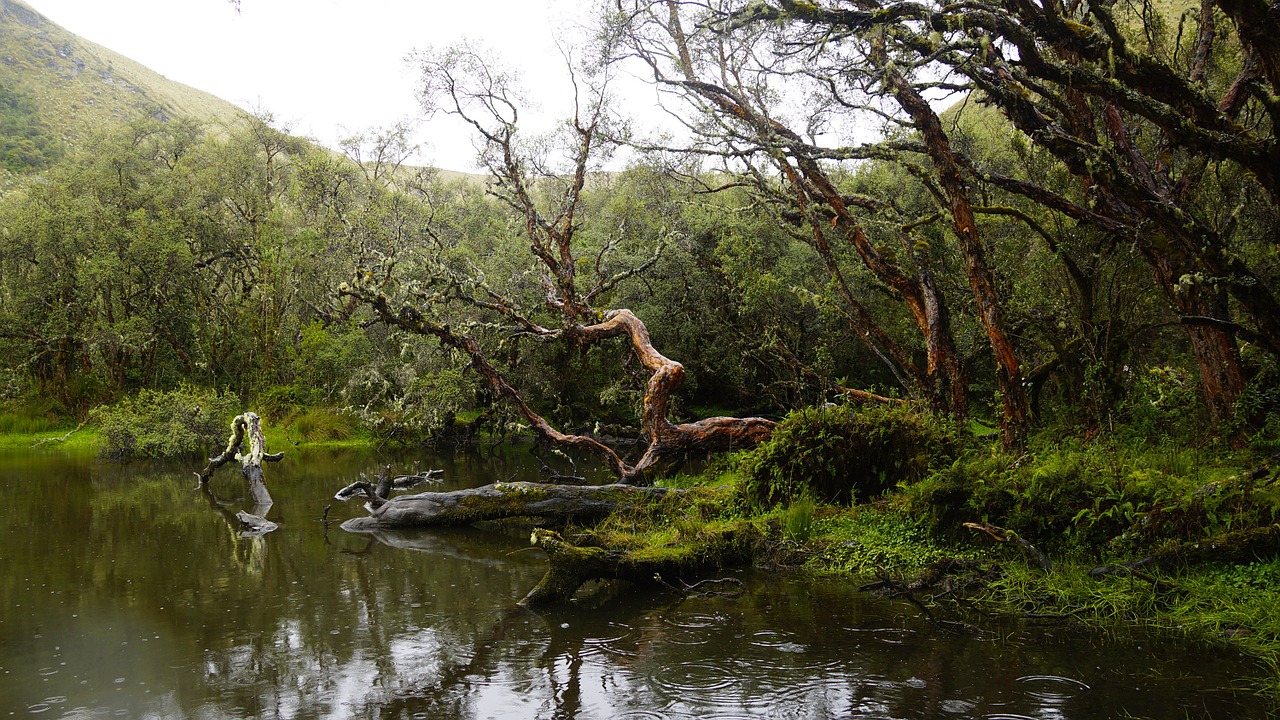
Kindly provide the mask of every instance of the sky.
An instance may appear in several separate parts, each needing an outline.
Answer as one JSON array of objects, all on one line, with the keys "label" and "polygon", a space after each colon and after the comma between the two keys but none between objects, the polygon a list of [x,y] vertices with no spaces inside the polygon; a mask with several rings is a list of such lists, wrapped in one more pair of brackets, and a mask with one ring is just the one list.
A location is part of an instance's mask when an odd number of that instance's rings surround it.
[{"label": "sky", "polygon": [[[556,28],[582,26],[591,3],[563,0],[242,0],[239,12],[226,0],[23,0],[51,20],[74,33],[142,63],[165,77],[213,94],[242,107],[268,111],[293,134],[307,136],[335,149],[339,139],[407,119],[423,119],[414,95],[419,77],[405,58],[415,50],[445,46],[464,37],[482,42],[507,64],[521,70],[531,97],[541,100],[526,112],[534,131],[544,130],[557,118],[571,114],[572,93],[565,64],[554,38],[572,39]],[[418,125],[418,140],[424,147],[417,161],[453,170],[475,171],[475,151],[469,135],[456,120],[434,118]]]}]

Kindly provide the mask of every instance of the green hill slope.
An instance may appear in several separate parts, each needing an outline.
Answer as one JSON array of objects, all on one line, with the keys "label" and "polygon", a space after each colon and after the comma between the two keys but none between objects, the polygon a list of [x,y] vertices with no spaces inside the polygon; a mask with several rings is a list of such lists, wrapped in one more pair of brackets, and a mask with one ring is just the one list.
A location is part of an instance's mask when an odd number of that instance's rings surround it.
[{"label": "green hill slope", "polygon": [[41,121],[69,146],[102,127],[146,115],[161,117],[186,117],[212,122],[230,122],[242,111],[234,105],[202,91],[171,81],[138,63],[108,49],[70,33],[18,0],[0,0],[0,86],[23,96],[35,106]]}]

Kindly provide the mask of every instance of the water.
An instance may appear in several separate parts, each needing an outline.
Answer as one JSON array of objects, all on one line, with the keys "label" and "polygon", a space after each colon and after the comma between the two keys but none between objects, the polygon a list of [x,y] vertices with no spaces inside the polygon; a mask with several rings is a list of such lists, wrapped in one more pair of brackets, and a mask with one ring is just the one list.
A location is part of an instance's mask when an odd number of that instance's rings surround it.
[{"label": "water", "polygon": [[[679,599],[663,592],[632,589],[606,602],[576,604],[533,613],[514,606],[546,568],[541,553],[528,547],[527,530],[471,529],[364,536],[345,533],[336,524],[364,510],[330,500],[334,491],[389,460],[359,453],[295,453],[265,470],[280,530],[260,538],[240,538],[229,518],[249,504],[237,470],[224,467],[211,483],[212,497],[195,490],[190,466],[117,464],[43,456],[0,458],[0,717],[126,718],[919,718],[1264,718],[1268,708],[1249,695],[1244,677],[1260,671],[1234,654],[1147,640],[1101,640],[1050,628],[1002,627],[960,632],[933,627],[908,604],[870,597],[843,583],[739,571],[750,592],[742,598]],[[444,467],[447,488],[534,477],[538,465],[516,452],[496,458],[418,458],[424,467]],[[325,505],[332,504],[329,529],[322,524]]]}]

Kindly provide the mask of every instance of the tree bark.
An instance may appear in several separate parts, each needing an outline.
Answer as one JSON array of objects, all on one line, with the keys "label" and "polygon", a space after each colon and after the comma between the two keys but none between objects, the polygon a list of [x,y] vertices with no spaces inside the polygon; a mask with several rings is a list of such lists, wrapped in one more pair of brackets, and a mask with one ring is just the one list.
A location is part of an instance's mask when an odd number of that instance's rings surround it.
[{"label": "tree bark", "polygon": [[1005,328],[994,275],[980,236],[968,190],[961,175],[960,166],[939,118],[922,96],[900,72],[890,71],[889,76],[895,98],[912,119],[915,127],[924,138],[925,146],[946,196],[953,225],[980,319],[990,342],[996,366],[996,376],[1001,396],[1003,443],[1006,448],[1017,448],[1025,444],[1029,417],[1027,397],[1018,359]]},{"label": "tree bark", "polygon": [[587,344],[622,336],[629,338],[634,353],[651,375],[646,387],[642,411],[642,430],[649,439],[647,451],[634,466],[628,464],[611,448],[592,437],[561,432],[528,405],[518,391],[508,383],[474,338],[457,333],[449,326],[426,318],[416,308],[406,304],[396,312],[385,295],[358,282],[344,285],[340,291],[369,304],[383,322],[417,334],[435,336],[447,345],[467,353],[473,367],[495,394],[508,399],[540,438],[561,447],[584,451],[599,457],[624,484],[644,484],[667,461],[682,453],[697,449],[713,450],[750,447],[768,438],[777,422],[763,418],[714,417],[690,423],[674,424],[667,418],[670,397],[684,381],[684,369],[680,363],[665,357],[653,347],[647,328],[629,309],[617,309],[604,313],[602,321],[589,326],[571,325],[563,334]]}]

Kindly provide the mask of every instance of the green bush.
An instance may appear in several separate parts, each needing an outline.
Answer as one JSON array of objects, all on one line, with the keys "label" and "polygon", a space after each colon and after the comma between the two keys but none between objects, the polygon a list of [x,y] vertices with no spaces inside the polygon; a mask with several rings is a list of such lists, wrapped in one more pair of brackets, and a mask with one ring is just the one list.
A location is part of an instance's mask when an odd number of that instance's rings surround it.
[{"label": "green bush", "polygon": [[274,385],[261,392],[258,396],[256,404],[259,413],[264,417],[278,423],[299,412],[313,402],[315,392],[310,389],[302,387],[296,384]]},{"label": "green bush", "polygon": [[233,394],[185,386],[173,391],[144,390],[134,396],[94,411],[94,418],[99,426],[103,444],[101,454],[110,459],[190,457],[209,453],[211,449],[219,448],[227,439],[231,419],[242,412],[240,400]]},{"label": "green bush", "polygon": [[964,536],[963,522],[984,521],[1013,530],[1026,539],[1038,543],[1065,540],[1070,534],[1086,534],[1093,541],[1101,544],[1121,533],[1154,499],[1135,484],[1109,480],[1103,469],[1091,465],[1082,453],[1046,454],[1030,462],[1002,453],[968,458],[939,471],[904,491],[911,514],[923,520],[935,533],[956,538]]},{"label": "green bush", "polygon": [[1157,443],[1169,440],[1187,442],[1199,436],[1203,428],[1203,409],[1196,381],[1188,371],[1166,366],[1147,368],[1139,373],[1132,389],[1122,406],[1126,419],[1125,430],[1137,438]]},{"label": "green bush", "polygon": [[898,484],[919,481],[937,466],[951,462],[960,447],[959,433],[953,424],[930,413],[907,405],[864,409],[840,406],[795,411],[780,423],[769,440],[754,450],[747,461],[746,495],[751,501],[768,506],[805,497],[828,503],[849,503],[876,496]]}]

